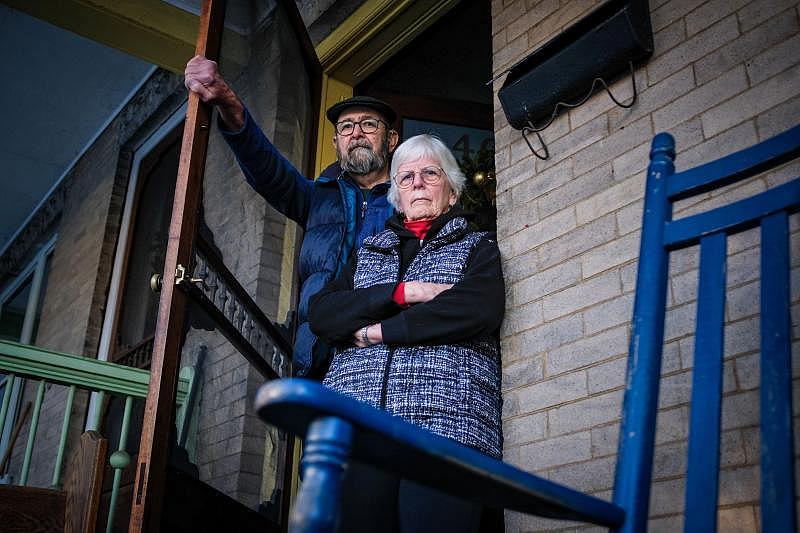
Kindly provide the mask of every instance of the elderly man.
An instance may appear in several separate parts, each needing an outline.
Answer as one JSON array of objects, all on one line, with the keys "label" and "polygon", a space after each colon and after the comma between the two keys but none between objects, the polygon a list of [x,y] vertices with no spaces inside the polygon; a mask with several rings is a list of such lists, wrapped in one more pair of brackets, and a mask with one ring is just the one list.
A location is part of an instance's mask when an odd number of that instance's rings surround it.
[{"label": "elderly man", "polygon": [[342,270],[352,251],[360,246],[364,239],[380,232],[394,210],[385,197],[389,187],[388,161],[398,142],[398,133],[390,128],[396,117],[395,111],[385,102],[366,96],[356,96],[333,105],[326,114],[337,130],[334,139],[339,165],[330,167],[316,181],[309,180],[281,155],[256,124],[238,97],[221,76],[216,63],[198,55],[188,62],[185,71],[185,84],[188,89],[197,93],[202,101],[217,106],[222,134],[232,149],[249,184],[276,209],[299,224],[306,231],[299,258],[300,281],[301,285],[298,312],[298,328],[293,359],[295,373],[300,376],[319,375],[329,360],[329,348],[310,331],[307,319],[309,299]]}]

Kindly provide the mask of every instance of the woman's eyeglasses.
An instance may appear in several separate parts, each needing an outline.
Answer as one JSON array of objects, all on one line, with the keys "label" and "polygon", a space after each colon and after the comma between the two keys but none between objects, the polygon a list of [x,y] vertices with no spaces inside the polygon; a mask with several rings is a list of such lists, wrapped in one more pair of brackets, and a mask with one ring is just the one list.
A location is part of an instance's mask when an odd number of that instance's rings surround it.
[{"label": "woman's eyeglasses", "polygon": [[416,174],[418,173],[425,184],[431,185],[435,185],[439,183],[444,175],[444,171],[440,167],[430,166],[421,169],[417,172],[409,170],[407,171],[399,172],[393,177],[398,188],[405,189],[410,187],[413,185]]},{"label": "woman's eyeglasses", "polygon": [[368,118],[360,121],[353,121],[347,120],[336,123],[335,127],[338,134],[342,136],[351,136],[355,130],[356,125],[358,125],[364,134],[370,134],[377,131],[382,120],[373,118]]}]

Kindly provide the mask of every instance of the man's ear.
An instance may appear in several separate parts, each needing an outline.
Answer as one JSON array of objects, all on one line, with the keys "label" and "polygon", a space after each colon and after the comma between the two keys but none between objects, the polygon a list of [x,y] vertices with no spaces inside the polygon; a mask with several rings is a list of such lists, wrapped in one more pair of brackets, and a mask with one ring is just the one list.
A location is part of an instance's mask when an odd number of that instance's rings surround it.
[{"label": "man's ear", "polygon": [[388,130],[388,150],[390,154],[394,151],[398,144],[399,140],[399,134],[394,130]]}]

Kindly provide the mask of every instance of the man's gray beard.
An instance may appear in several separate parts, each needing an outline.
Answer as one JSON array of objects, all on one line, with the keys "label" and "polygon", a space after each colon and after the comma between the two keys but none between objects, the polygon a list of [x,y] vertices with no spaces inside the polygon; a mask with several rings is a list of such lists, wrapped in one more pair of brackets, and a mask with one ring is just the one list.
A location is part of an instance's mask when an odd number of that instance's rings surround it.
[{"label": "man's gray beard", "polygon": [[376,154],[374,150],[367,147],[359,148],[353,151],[346,150],[343,154],[337,145],[337,154],[342,169],[352,174],[359,175],[364,175],[382,169],[386,166],[388,159],[388,139],[384,138],[380,143],[379,149]]}]

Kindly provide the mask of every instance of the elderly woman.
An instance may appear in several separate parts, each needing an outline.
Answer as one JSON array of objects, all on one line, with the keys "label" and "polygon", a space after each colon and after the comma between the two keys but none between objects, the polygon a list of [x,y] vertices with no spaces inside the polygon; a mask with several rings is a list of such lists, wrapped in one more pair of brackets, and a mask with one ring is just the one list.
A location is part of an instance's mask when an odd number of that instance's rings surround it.
[{"label": "elderly woman", "polygon": [[[466,181],[449,149],[436,137],[422,135],[410,138],[395,151],[391,167],[392,184],[387,197],[399,212],[387,222],[385,231],[367,239],[341,275],[315,296],[310,305],[310,325],[315,334],[337,348],[323,383],[340,392],[497,458],[502,454],[500,375],[498,332],[504,312],[504,288],[498,247],[491,234],[471,230],[464,211],[456,205]],[[448,529],[455,531],[471,531],[474,525]],[[401,531],[420,531],[401,524]],[[437,503],[435,514],[446,512]]]}]

